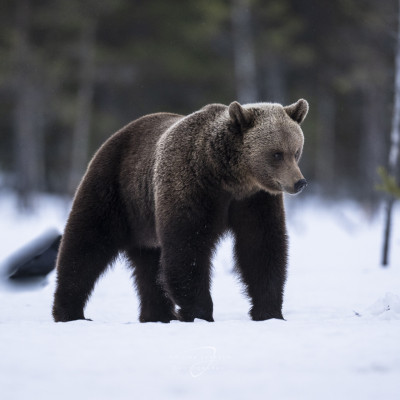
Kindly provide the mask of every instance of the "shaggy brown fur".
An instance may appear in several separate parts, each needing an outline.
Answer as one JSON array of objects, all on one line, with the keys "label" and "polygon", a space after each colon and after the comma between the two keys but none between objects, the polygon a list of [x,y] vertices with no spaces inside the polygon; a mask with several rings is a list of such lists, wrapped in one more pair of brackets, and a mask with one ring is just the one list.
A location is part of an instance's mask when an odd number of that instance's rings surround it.
[{"label": "shaggy brown fur", "polygon": [[132,122],[111,137],[94,156],[78,189],[62,240],[57,263],[58,276],[53,311],[54,321],[69,321],[84,318],[84,308],[98,278],[119,253],[125,253],[131,263],[140,299],[140,322],[169,321],[177,318],[183,321],[192,321],[197,317],[213,322],[213,305],[210,293],[210,267],[213,250],[220,237],[229,229],[234,235],[236,266],[252,303],[250,314],[254,321],[282,317],[282,299],[286,273],[287,243],[282,192],[297,193],[307,184],[298,167],[303,145],[303,136],[300,126],[308,111],[308,104],[304,99],[284,108],[280,104],[262,103],[244,105],[234,102],[229,106],[213,104],[187,116],[163,113],[149,115]]}]

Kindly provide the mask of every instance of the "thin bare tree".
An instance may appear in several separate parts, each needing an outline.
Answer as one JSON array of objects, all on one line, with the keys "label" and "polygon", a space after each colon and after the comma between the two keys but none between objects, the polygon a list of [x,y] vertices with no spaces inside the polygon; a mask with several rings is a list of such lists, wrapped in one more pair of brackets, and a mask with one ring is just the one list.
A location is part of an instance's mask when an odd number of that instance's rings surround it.
[{"label": "thin bare tree", "polygon": [[71,163],[69,172],[68,191],[71,195],[74,193],[85,169],[88,159],[88,154],[92,108],[93,95],[94,91],[95,59],[95,37],[96,25],[94,19],[88,18],[82,28],[80,40],[80,45],[79,60],[80,58],[79,84],[77,96],[75,124],[72,137]]},{"label": "thin bare tree", "polygon": [[15,96],[14,119],[14,143],[15,185],[20,208],[27,211],[33,207],[32,194],[36,191],[43,189],[44,173],[44,145],[42,119],[43,115],[42,88],[38,73],[38,65],[30,43],[30,26],[32,10],[31,0],[19,0],[16,9],[16,14],[14,58],[14,80],[13,84]]},{"label": "thin bare tree", "polygon": [[[389,176],[396,176],[399,156],[400,138],[400,0],[399,0],[398,15],[398,23],[397,42],[395,64],[395,78],[394,103],[390,141],[390,147],[388,165],[388,172]],[[392,194],[388,193],[386,203],[385,223],[384,234],[384,239],[382,259],[382,265],[387,267],[388,263],[389,246],[391,230],[393,205],[395,199]]]},{"label": "thin bare tree", "polygon": [[258,96],[256,74],[256,66],[254,46],[252,37],[251,12],[251,0],[233,0],[231,8],[232,31],[233,37],[234,62],[237,100],[242,103],[256,102]]}]

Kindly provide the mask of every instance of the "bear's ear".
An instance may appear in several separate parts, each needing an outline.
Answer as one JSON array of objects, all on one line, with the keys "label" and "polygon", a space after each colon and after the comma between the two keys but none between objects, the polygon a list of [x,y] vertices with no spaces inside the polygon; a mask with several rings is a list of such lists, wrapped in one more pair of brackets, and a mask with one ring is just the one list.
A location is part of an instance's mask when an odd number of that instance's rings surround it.
[{"label": "bear's ear", "polygon": [[235,101],[230,104],[228,109],[230,118],[232,125],[233,131],[241,132],[245,129],[251,127],[253,117],[251,111],[248,110],[242,107],[238,102]]},{"label": "bear's ear", "polygon": [[303,99],[299,99],[297,102],[288,106],[284,107],[284,109],[291,119],[300,124],[303,122],[308,112],[309,108],[308,102],[307,101]]}]

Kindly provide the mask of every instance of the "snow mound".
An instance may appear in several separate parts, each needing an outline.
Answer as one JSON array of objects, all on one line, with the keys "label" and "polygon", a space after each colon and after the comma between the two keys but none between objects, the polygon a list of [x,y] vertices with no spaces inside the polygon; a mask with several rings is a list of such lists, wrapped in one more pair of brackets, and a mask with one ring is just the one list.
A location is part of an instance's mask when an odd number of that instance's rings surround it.
[{"label": "snow mound", "polygon": [[400,319],[400,297],[394,294],[389,292],[384,295],[384,296],[380,298],[372,305],[366,310],[368,314],[383,320]]}]

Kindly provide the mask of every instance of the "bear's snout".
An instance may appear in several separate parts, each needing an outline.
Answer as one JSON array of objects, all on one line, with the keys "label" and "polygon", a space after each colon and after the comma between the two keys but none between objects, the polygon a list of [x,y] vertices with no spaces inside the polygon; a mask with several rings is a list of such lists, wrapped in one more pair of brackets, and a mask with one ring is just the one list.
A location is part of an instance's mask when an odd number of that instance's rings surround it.
[{"label": "bear's snout", "polygon": [[305,179],[301,179],[295,183],[294,186],[294,193],[300,193],[307,185],[307,180]]}]

